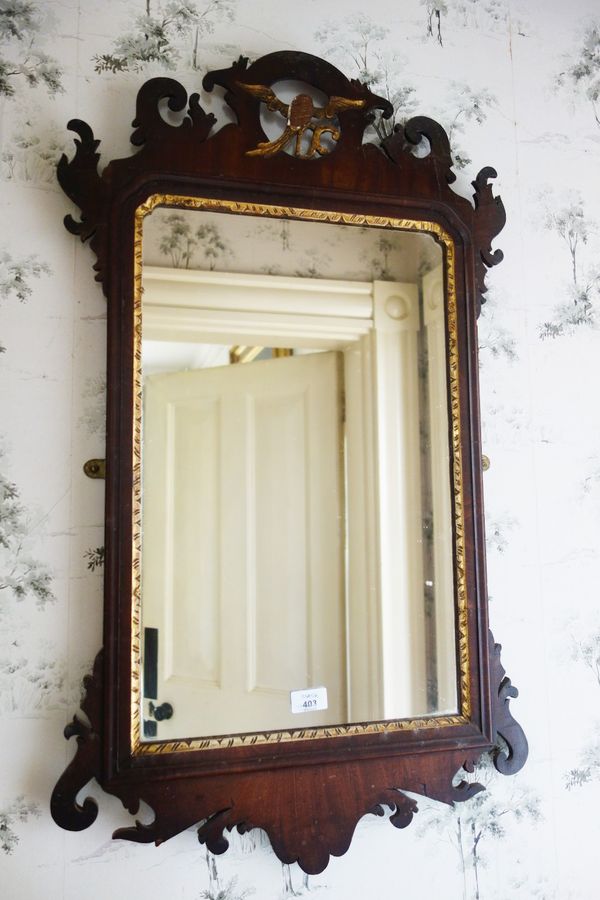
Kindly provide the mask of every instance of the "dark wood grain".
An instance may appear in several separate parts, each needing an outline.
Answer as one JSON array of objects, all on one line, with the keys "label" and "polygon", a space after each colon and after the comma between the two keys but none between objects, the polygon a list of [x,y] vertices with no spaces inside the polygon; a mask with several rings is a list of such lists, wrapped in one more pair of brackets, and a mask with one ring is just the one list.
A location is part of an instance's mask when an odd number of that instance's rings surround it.
[{"label": "dark wood grain", "polygon": [[[90,726],[76,718],[67,735],[77,735],[78,753],[57,784],[52,801],[52,815],[62,827],[75,830],[89,826],[96,816],[95,802],[75,803],[76,792],[92,777],[134,813],[142,799],[156,811],[153,824],[119,829],[114,836],[157,844],[200,821],[199,839],[216,853],[227,849],[226,830],[263,827],[281,861],[298,861],[306,872],[322,871],[330,856],[345,853],[360,816],[393,807],[392,824],[408,826],[418,806],[403,790],[448,802],[464,800],[483,788],[475,783],[453,785],[453,776],[462,766],[470,771],[481,754],[492,751],[498,771],[510,774],[526,762],[527,744],[507,705],[516,692],[505,675],[488,628],[482,493],[476,321],[485,290],[485,273],[503,257],[491,244],[506,220],[503,205],[490,186],[495,170],[484,167],[474,182],[474,206],[451,189],[454,176],[448,138],[440,124],[419,115],[378,146],[362,138],[375,113],[390,116],[390,104],[324,61],[306,54],[285,52],[267,55],[250,65],[243,57],[230,68],[207,74],[202,85],[208,91],[219,85],[238,120],[213,133],[215,118],[202,110],[199,97],[168,77],[151,79],[139,90],[132,139],[137,153],[111,162],[98,174],[99,144],[88,125],[76,119],[68,124],[77,135],[75,156],[59,160],[58,178],[65,192],[82,210],[79,222],[69,215],[64,223],[71,232],[90,242],[97,258],[95,269],[108,301],[108,379],[104,652],[88,682],[85,706]],[[254,746],[141,756],[132,755],[130,744],[131,692],[131,549],[133,394],[133,227],[135,208],[156,192],[413,219],[440,224],[454,239],[457,287],[461,441],[472,711],[468,723]],[[247,155],[267,140],[260,123],[260,100],[248,86],[271,86],[284,79],[303,80],[333,99],[340,136],[329,153],[307,160],[280,151],[270,156]],[[179,125],[167,124],[158,108],[165,99],[173,112],[185,113]],[[417,158],[411,151],[425,137],[430,145],[429,155]],[[305,124],[310,110],[297,119]]]}]

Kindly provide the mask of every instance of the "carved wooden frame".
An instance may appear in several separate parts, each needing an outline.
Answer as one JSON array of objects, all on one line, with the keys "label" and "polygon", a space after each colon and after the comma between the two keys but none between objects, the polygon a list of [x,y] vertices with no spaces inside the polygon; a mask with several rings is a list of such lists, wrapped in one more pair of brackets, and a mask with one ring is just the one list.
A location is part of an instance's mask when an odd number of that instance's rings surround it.
[{"label": "carved wooden frame", "polygon": [[[454,177],[448,137],[440,125],[425,117],[413,118],[379,145],[362,141],[375,113],[390,117],[390,103],[324,61],[303,53],[279,52],[249,63],[242,57],[232,67],[205,75],[203,88],[221,87],[237,121],[210,135],[216,120],[177,81],[153,78],[139,90],[132,142],[140,152],[112,162],[98,175],[98,142],[87,124],[75,119],[68,126],[78,134],[74,159],[61,158],[57,175],[65,193],[82,209],[79,223],[67,215],[65,226],[84,241],[89,239],[97,258],[95,267],[108,301],[108,383],[104,647],[84,683],[86,694],[82,706],[90,724],[76,716],[64,735],[77,737],[77,753],[54,788],[50,809],[57,824],[72,831],[86,828],[97,818],[97,804],[89,797],[80,806],[75,797],[93,776],[133,814],[143,799],[156,813],[152,824],[118,829],[113,837],[157,844],[198,822],[198,839],[218,854],[226,849],[225,829],[264,827],[279,858],[315,874],[326,867],[330,854],[344,854],[360,816],[392,807],[391,823],[400,828],[409,824],[418,806],[406,791],[448,802],[466,800],[482,789],[480,784],[452,780],[461,767],[470,772],[482,754],[490,751],[497,769],[507,775],[519,770],[528,756],[525,736],[509,712],[509,699],[518,695],[500,664],[500,650],[488,630],[480,445],[476,323],[484,293],[486,269],[503,259],[490,245],[505,223],[504,207],[487,182],[497,173],[484,167],[474,182],[474,206],[450,190]],[[140,754],[131,750],[132,591],[132,440],[134,432],[134,279],[139,263],[133,252],[137,210],[156,194],[338,212],[343,215],[417,220],[452,237],[453,244],[462,490],[464,509],[464,572],[469,707],[460,716],[419,719],[408,728],[357,729],[347,733],[257,744]],[[326,107],[316,111],[306,100],[285,110],[270,87],[287,78],[309,83],[330,98]],[[260,122],[260,103],[288,115],[280,141],[268,142]],[[311,138],[308,156],[283,153],[301,134]],[[168,124],[158,110],[164,99],[172,112],[185,113],[179,125]],[[426,137],[431,152],[418,157],[411,151]],[[332,137],[327,147],[319,141],[324,132]]]}]

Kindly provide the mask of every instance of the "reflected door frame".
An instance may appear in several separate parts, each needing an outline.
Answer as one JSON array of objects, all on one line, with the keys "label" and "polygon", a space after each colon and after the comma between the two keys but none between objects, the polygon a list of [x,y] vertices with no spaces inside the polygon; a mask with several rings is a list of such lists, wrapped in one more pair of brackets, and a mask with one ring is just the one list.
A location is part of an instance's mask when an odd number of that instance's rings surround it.
[{"label": "reflected door frame", "polygon": [[[339,281],[326,279],[244,274],[145,266],[143,271],[144,339],[333,350],[343,351],[345,395],[348,575],[346,632],[356,636],[347,642],[348,678],[347,706],[351,721],[373,720],[372,709],[382,710],[381,718],[408,718],[428,713],[426,695],[426,627],[423,605],[411,602],[411,597],[422,595],[423,573],[420,551],[421,511],[418,487],[419,437],[417,366],[417,335],[419,328],[419,291],[416,283]],[[411,661],[410,672],[406,671],[406,659]]]}]

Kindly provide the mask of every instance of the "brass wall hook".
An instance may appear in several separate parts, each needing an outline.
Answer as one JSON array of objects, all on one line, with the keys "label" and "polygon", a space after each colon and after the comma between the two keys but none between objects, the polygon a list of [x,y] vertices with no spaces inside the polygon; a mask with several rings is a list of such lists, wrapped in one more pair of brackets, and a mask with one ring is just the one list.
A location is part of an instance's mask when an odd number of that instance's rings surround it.
[{"label": "brass wall hook", "polygon": [[88,477],[94,479],[105,479],[106,467],[106,463],[105,459],[93,459],[88,460],[84,463],[83,470]]}]

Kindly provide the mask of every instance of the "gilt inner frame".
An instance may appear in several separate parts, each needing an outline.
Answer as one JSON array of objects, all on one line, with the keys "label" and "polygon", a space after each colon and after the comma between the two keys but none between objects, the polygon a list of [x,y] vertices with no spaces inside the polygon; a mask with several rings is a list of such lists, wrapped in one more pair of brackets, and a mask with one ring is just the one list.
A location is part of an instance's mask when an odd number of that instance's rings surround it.
[{"label": "gilt inner frame", "polygon": [[[471,716],[471,696],[465,546],[459,382],[459,365],[454,242],[448,232],[436,222],[333,211],[168,194],[153,194],[134,211],[133,351],[132,517],[131,632],[131,711],[130,748],[132,755],[139,756],[316,739],[454,726],[467,724]],[[455,592],[459,709],[457,714],[331,726],[148,742],[141,742],[141,622],[142,382],[142,244],[144,219],[157,207],[191,209],[276,219],[292,219],[370,227],[431,234],[443,249],[445,284],[450,435],[452,459],[452,486],[454,541]]]}]

